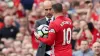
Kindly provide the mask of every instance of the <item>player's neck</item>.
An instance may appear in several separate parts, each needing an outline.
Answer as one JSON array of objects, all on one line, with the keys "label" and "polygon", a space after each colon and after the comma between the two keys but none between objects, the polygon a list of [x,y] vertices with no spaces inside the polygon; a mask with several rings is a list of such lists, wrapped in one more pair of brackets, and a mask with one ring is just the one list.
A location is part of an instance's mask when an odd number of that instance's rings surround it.
[{"label": "player's neck", "polygon": [[63,16],[63,13],[56,13],[55,18],[60,17],[58,16]]}]

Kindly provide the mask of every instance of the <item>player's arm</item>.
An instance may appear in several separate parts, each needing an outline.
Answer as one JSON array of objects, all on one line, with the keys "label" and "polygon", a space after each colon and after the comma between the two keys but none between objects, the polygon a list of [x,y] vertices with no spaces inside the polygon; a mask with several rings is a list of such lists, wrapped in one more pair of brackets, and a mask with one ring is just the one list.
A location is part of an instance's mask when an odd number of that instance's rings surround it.
[{"label": "player's arm", "polygon": [[50,32],[49,33],[47,38],[39,37],[41,38],[37,38],[42,42],[46,44],[51,46],[52,45],[54,44],[55,38],[55,33],[52,31],[55,31],[53,29],[49,30],[53,32]]}]

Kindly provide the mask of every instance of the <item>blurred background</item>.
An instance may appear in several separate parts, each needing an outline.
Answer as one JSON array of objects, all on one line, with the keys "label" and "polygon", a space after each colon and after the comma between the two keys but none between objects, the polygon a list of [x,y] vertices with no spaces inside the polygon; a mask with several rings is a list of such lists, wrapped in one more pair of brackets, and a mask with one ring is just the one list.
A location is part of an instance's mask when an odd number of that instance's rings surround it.
[{"label": "blurred background", "polygon": [[[44,0],[0,0],[0,55],[7,56],[35,56],[39,43],[40,42],[36,40],[33,33],[30,33],[31,30],[31,32],[33,31],[34,33],[34,22],[39,19],[43,18],[45,15],[43,8],[43,1],[46,1]],[[87,49],[91,49],[94,42],[98,41],[99,43],[100,41],[100,0],[50,0],[55,3],[56,2],[61,3],[63,4],[63,8],[65,16],[70,18],[73,22],[73,26],[74,26],[72,34],[72,44],[73,52],[74,52],[83,48],[84,50],[87,47]],[[89,42],[86,47],[82,45],[82,43],[80,42],[84,40],[86,40]]]}]

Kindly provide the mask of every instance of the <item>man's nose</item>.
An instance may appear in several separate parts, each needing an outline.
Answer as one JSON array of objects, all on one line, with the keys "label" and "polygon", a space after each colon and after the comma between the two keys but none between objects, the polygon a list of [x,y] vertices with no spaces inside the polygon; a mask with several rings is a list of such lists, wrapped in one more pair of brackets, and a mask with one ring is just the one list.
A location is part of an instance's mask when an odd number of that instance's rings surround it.
[{"label": "man's nose", "polygon": [[48,12],[49,14],[51,10],[48,10]]}]

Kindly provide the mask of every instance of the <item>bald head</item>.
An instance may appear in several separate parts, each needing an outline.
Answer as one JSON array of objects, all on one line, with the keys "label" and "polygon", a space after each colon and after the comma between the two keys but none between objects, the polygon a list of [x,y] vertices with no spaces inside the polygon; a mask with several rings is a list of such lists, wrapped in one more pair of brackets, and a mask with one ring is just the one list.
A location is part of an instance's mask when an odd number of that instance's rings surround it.
[{"label": "bald head", "polygon": [[6,16],[4,20],[5,26],[10,26],[14,23],[12,22],[14,21],[12,16]]},{"label": "bald head", "polygon": [[7,16],[6,15],[5,20],[13,20],[13,17],[11,16]]},{"label": "bald head", "polygon": [[47,6],[52,6],[52,2],[50,1],[44,1],[44,4],[43,2],[44,7]]},{"label": "bald head", "polygon": [[99,42],[95,42],[92,47],[93,52],[94,50],[95,55],[100,55],[100,43]]},{"label": "bald head", "polygon": [[95,42],[93,45],[93,47],[98,46],[100,47],[100,43],[99,42]]},{"label": "bald head", "polygon": [[45,14],[46,17],[51,18],[52,16],[52,10],[51,12],[52,6],[52,1],[44,1],[43,6]]},{"label": "bald head", "polygon": [[99,42],[95,42],[93,45],[93,47],[96,46],[100,46],[100,43]]}]

